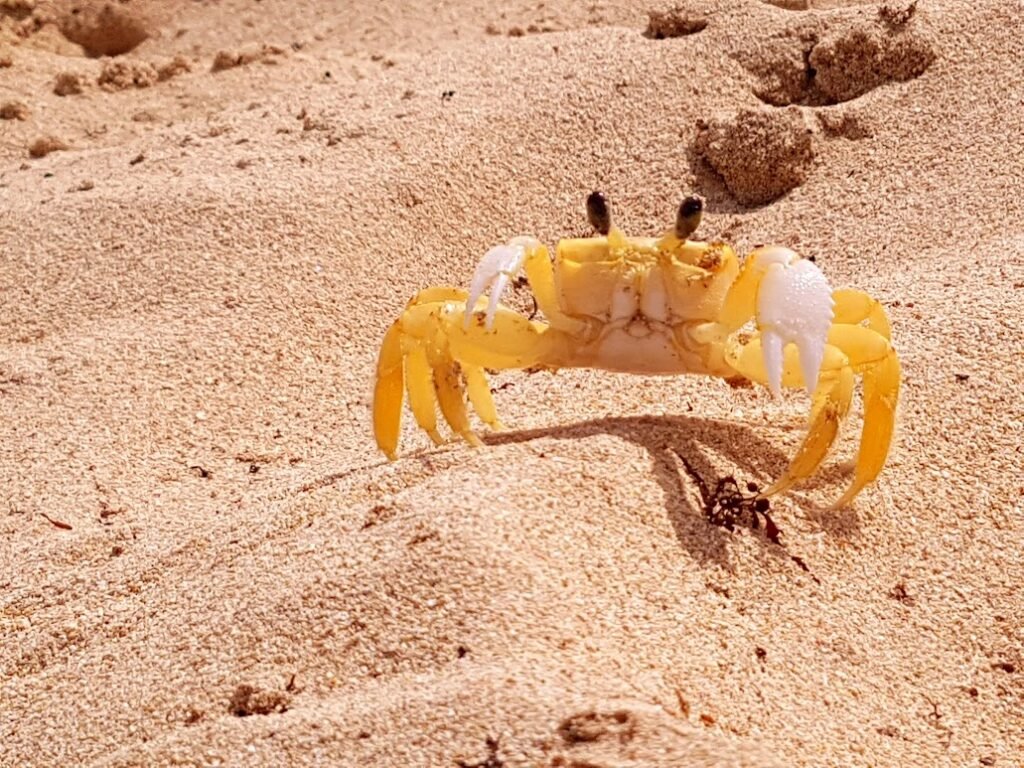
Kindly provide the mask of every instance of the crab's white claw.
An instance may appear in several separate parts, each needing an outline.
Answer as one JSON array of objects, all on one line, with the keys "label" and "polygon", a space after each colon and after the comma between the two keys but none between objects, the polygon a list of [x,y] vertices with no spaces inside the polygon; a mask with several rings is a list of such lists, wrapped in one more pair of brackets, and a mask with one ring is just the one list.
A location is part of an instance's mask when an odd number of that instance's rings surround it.
[{"label": "crab's white claw", "polygon": [[764,270],[757,299],[756,317],[761,333],[762,350],[769,386],[774,395],[780,395],[783,373],[784,347],[791,342],[797,346],[804,383],[809,394],[813,394],[818,380],[828,333],[833,321],[833,307],[832,290],[825,276],[813,262],[802,259],[790,249],[777,247],[760,250],[758,263]]},{"label": "crab's white claw", "polygon": [[532,237],[516,237],[507,244],[493,247],[481,258],[471,282],[464,321],[464,327],[468,329],[472,314],[478,301],[488,288],[491,288],[485,319],[485,328],[492,329],[495,315],[503,293],[511,279],[515,277],[521,269],[527,256],[528,249],[537,247],[540,243]]}]

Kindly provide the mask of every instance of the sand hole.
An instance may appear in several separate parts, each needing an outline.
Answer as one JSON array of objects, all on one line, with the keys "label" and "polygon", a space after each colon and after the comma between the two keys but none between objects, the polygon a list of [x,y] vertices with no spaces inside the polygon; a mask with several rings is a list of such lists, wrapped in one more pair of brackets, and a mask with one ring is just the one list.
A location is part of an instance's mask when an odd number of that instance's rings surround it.
[{"label": "sand hole", "polygon": [[708,23],[707,17],[701,12],[688,8],[684,5],[678,5],[665,10],[653,9],[648,11],[648,25],[643,35],[650,39],[666,39],[686,36],[697,33],[705,29]]},{"label": "sand hole", "polygon": [[935,48],[929,36],[912,25],[896,25],[881,19],[872,22],[857,24],[826,32],[810,52],[808,62],[813,69],[815,86],[829,104],[853,99],[889,82],[906,82],[923,74],[936,58]]},{"label": "sand hole", "polygon": [[809,61],[810,54],[818,39],[817,27],[814,22],[798,24],[738,52],[735,57],[754,77],[754,93],[762,102],[775,106],[785,106],[793,104],[806,104],[814,100],[814,84],[815,72]]},{"label": "sand hole", "polygon": [[634,737],[637,725],[635,716],[629,711],[620,709],[612,712],[585,711],[570,716],[564,719],[558,729],[559,735],[568,744],[587,743],[612,739],[622,744],[628,744]]},{"label": "sand hole", "polygon": [[917,24],[909,7],[894,10],[888,6],[875,19],[826,23],[811,16],[754,46],[737,52],[734,57],[755,77],[753,92],[762,101],[773,106],[796,104],[815,106],[832,105],[851,100],[889,82],[905,82],[922,75],[936,58],[936,48],[929,34]]},{"label": "sand hole", "polygon": [[263,690],[247,684],[241,684],[236,688],[231,697],[228,710],[231,714],[237,717],[245,717],[255,715],[263,715],[278,714],[287,711],[290,704],[291,698],[285,692]]}]

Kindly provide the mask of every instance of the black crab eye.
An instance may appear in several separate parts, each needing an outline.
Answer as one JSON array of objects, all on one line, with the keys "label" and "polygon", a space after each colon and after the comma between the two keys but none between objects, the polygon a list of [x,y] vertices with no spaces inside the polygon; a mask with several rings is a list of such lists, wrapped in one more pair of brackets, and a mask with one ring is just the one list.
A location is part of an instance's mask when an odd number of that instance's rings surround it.
[{"label": "black crab eye", "polygon": [[609,208],[606,200],[602,193],[598,191],[594,191],[587,196],[586,204],[587,218],[592,227],[600,234],[606,236],[609,234],[611,227],[611,217]]},{"label": "black crab eye", "polygon": [[684,198],[679,207],[675,223],[675,235],[682,240],[686,240],[698,228],[701,221],[704,204],[703,199],[696,195],[691,195]]}]

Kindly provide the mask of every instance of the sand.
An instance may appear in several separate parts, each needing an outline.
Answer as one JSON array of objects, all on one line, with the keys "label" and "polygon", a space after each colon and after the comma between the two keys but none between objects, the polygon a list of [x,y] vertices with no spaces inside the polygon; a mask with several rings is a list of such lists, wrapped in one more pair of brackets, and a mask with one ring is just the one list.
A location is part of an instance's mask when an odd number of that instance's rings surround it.
[{"label": "sand", "polygon": [[[0,5],[0,764],[4,766],[320,765],[357,766],[1016,766],[1024,764],[1024,440],[1024,197],[1024,39],[1016,0],[934,0],[897,4],[731,0],[727,2],[485,2],[42,2],[3,0]],[[607,193],[617,223],[635,234],[661,233],[685,192],[708,200],[700,237],[727,239],[742,250],[775,241],[814,256],[835,286],[861,287],[887,306],[904,371],[896,441],[886,471],[849,509],[827,509],[848,481],[860,423],[859,398],[836,454],[817,478],[771,502],[781,544],[744,525],[731,532],[710,524],[680,455],[705,475],[767,484],[781,473],[802,436],[808,398],[699,378],[650,378],[578,370],[493,377],[504,431],[477,451],[457,441],[435,449],[407,415],[400,461],[387,463],[372,443],[369,412],[375,359],[383,332],[419,288],[467,284],[483,251],[513,235],[584,236],[583,198],[594,188]],[[530,310],[523,288],[509,301]]]}]

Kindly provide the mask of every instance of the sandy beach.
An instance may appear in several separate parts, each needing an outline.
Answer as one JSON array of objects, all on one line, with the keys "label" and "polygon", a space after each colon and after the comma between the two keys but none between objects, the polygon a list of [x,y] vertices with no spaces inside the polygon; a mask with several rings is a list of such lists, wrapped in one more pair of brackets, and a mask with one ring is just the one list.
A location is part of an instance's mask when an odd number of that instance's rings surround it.
[{"label": "sandy beach", "polygon": [[[0,1],[0,766],[443,766],[453,768],[640,768],[646,766],[1024,766],[1024,22],[1018,0],[573,2],[192,0]],[[740,254],[773,242],[812,256],[834,286],[863,289],[885,305],[903,370],[896,434],[886,470],[846,509],[829,509],[851,479],[864,408],[858,394],[835,451],[815,477],[770,501],[778,543],[761,528],[712,526],[687,461],[710,483],[724,475],[766,486],[783,472],[805,433],[809,397],[702,377],[648,377],[591,370],[501,371],[490,379],[504,431],[435,447],[406,409],[399,460],[389,463],[373,443],[371,408],[375,363],[385,331],[419,289],[467,285],[487,248],[526,233],[552,246],[562,237],[590,236],[583,201],[593,189],[607,194],[616,224],[633,235],[661,235],[686,193],[707,201],[699,238],[731,242]],[[507,302],[529,314],[530,289],[518,286]]]}]

